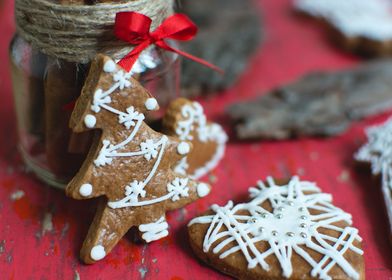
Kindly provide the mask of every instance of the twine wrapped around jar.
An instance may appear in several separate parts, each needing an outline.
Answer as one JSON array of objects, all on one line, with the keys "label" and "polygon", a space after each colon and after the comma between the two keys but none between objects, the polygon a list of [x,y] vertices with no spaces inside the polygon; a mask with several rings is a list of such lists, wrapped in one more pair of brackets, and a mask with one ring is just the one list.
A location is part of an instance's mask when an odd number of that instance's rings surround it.
[{"label": "twine wrapped around jar", "polygon": [[162,21],[173,13],[173,0],[141,0],[113,1],[113,3],[100,3],[92,5],[65,5],[53,0],[15,0],[15,14],[17,31],[21,37],[43,53],[54,58],[62,59],[70,62],[83,63],[87,63],[98,53],[104,53],[114,58],[120,58],[129,52],[131,48],[127,44],[116,39],[113,33],[113,29],[115,14],[122,11],[135,11],[146,15],[152,19],[151,29],[154,30]]}]

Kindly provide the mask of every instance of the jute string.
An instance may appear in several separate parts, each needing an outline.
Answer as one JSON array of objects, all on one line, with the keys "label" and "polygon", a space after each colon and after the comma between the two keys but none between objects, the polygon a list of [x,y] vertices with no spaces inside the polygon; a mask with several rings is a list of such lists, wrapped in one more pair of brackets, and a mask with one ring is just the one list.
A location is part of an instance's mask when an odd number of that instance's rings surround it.
[{"label": "jute string", "polygon": [[106,3],[91,5],[62,5],[52,0],[15,0],[15,15],[18,34],[36,48],[47,55],[72,62],[83,63],[89,62],[99,51],[115,58],[121,58],[133,48],[128,45],[116,39],[113,33],[114,18],[116,13],[122,11],[135,11],[149,16],[153,21],[151,28],[153,30],[166,18],[173,13],[173,0],[131,0],[112,3]]}]

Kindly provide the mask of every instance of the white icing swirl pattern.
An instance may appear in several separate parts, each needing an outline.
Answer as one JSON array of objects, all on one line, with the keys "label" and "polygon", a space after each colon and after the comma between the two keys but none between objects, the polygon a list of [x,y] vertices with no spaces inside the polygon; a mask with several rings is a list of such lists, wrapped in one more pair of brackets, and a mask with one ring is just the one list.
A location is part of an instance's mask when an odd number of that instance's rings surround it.
[{"label": "white icing swirl pattern", "polygon": [[[189,226],[200,223],[210,225],[204,239],[203,246],[204,252],[211,251],[222,259],[240,251],[247,260],[249,270],[258,266],[268,271],[270,267],[267,261],[269,256],[274,255],[279,262],[284,277],[289,278],[293,272],[293,268],[291,260],[294,252],[308,263],[312,268],[310,275],[322,279],[332,279],[328,272],[337,264],[350,278],[359,279],[359,274],[344,256],[345,252],[349,250],[361,255],[363,251],[352,243],[356,240],[361,241],[358,230],[349,226],[343,228],[336,226],[335,222],[344,221],[351,225],[351,215],[332,205],[332,198],[330,194],[321,193],[319,188],[313,183],[301,181],[297,177],[293,177],[287,185],[277,186],[272,178],[268,178],[268,187],[262,182],[258,182],[258,188],[250,188],[250,194],[253,199],[249,202],[235,205],[230,200],[224,208],[213,204],[211,208],[215,213],[214,215],[198,217],[189,222]],[[319,232],[321,228],[331,230],[340,234],[337,238]],[[267,242],[270,247],[264,251],[260,251],[256,245],[260,242]],[[316,260],[309,254],[308,249],[317,252],[323,256],[320,260]],[[260,205],[268,201],[274,210],[269,211]],[[233,243],[237,244],[225,250],[226,246]],[[320,214],[311,214],[311,210],[317,210]]]},{"label": "white icing swirl pattern", "polygon": [[349,37],[362,37],[378,41],[391,40],[392,38],[392,4],[387,0],[304,0],[296,0],[295,5],[296,9],[316,17],[323,18],[329,22],[344,34]]},{"label": "white icing swirl pattern", "polygon": [[[192,179],[197,179],[207,174],[211,170],[215,168],[223,157],[225,152],[225,147],[228,137],[220,125],[216,124],[208,124],[201,105],[197,102],[193,102],[192,105],[186,105],[182,107],[181,112],[184,120],[178,122],[176,128],[176,134],[181,141],[194,141],[192,133],[196,128],[198,140],[205,143],[209,141],[217,142],[217,148],[215,153],[209,162],[195,170],[193,174],[188,174]],[[187,156],[186,158],[181,159],[175,168],[174,171],[179,174],[186,175],[189,165],[187,161]]]}]

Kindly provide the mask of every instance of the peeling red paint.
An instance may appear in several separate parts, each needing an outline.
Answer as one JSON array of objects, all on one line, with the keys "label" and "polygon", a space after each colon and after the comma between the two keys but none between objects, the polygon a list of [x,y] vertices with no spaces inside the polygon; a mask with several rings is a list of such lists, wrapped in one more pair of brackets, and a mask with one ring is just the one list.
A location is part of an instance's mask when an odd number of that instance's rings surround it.
[{"label": "peeling red paint", "polygon": [[183,280],[183,278],[178,276],[173,276],[169,279],[172,280]]},{"label": "peeling red paint", "polygon": [[14,210],[14,211],[18,216],[20,218],[24,220],[31,220],[35,223],[39,223],[40,213],[40,209],[36,206],[32,204],[28,197],[26,195],[21,198],[13,202],[12,206]]}]

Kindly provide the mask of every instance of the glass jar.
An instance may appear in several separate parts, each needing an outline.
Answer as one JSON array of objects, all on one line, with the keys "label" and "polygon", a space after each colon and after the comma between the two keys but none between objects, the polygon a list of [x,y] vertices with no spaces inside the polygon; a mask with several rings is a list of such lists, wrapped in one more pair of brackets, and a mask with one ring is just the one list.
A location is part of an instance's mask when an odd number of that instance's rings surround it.
[{"label": "glass jar", "polygon": [[[78,134],[73,133],[68,125],[69,120],[72,110],[70,105],[78,98],[84,83],[90,64],[77,64],[49,57],[34,48],[16,34],[10,46],[10,60],[12,72],[15,105],[18,123],[19,148],[26,165],[41,179],[52,186],[63,188],[76,173],[84,160],[91,144],[92,132]],[[163,109],[168,102],[177,96],[179,91],[179,67],[178,55],[152,47],[142,53],[132,69],[135,78],[154,95],[160,105],[161,111],[150,117],[149,121],[153,121],[162,115]]]}]

